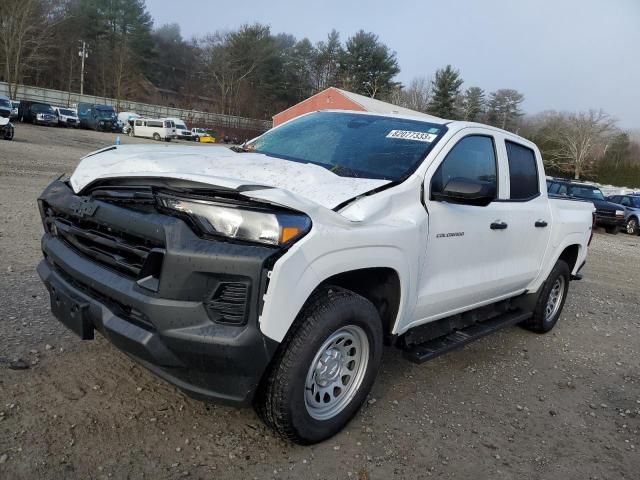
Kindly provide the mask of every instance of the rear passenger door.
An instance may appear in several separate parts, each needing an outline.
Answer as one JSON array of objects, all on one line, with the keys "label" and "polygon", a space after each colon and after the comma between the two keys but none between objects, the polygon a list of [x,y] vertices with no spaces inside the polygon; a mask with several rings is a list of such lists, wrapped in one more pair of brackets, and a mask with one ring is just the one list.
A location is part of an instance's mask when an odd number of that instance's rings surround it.
[{"label": "rear passenger door", "polygon": [[[509,205],[506,214],[509,233],[508,255],[514,263],[513,270],[518,276],[517,283],[525,287],[537,277],[542,267],[543,258],[549,242],[552,223],[549,201],[544,188],[545,182],[539,153],[531,146],[517,139],[504,136],[498,143],[507,161],[508,173],[508,185],[507,198],[499,200]],[[562,184],[556,193],[562,194]]]}]

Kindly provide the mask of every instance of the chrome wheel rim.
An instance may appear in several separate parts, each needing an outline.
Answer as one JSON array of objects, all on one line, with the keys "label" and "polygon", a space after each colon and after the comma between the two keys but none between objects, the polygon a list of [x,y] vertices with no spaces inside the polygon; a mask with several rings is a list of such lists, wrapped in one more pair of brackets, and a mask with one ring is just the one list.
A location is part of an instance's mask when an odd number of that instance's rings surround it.
[{"label": "chrome wheel rim", "polygon": [[319,349],[309,367],[305,382],[304,400],[307,411],[311,417],[317,420],[327,420],[336,416],[349,404],[360,388],[366,372],[369,359],[369,341],[366,333],[360,326],[351,325],[341,328],[328,337]]},{"label": "chrome wheel rim", "polygon": [[546,306],[545,313],[545,321],[548,321],[552,320],[559,310],[561,305],[564,294],[565,283],[565,279],[563,276],[559,276],[555,281],[551,289]]},{"label": "chrome wheel rim", "polygon": [[636,219],[632,219],[627,222],[627,233],[629,234],[634,234],[637,228],[637,222],[634,220]]}]

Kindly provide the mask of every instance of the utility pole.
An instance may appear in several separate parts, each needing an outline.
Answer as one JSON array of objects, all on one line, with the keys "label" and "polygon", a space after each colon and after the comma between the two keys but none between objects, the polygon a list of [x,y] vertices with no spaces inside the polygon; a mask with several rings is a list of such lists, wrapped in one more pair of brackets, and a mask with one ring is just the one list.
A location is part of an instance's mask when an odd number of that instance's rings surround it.
[{"label": "utility pole", "polygon": [[83,95],[84,85],[84,80],[85,58],[89,57],[86,51],[86,42],[82,40],[82,48],[78,55],[82,57],[81,64],[81,77],[80,94]]}]

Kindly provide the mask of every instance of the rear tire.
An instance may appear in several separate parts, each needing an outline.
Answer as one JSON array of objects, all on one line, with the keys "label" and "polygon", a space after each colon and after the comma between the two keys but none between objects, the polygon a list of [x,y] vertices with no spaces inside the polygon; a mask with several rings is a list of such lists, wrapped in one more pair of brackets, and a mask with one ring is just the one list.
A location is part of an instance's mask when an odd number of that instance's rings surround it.
[{"label": "rear tire", "polygon": [[382,324],[377,310],[370,301],[350,291],[335,287],[329,287],[316,292],[308,301],[283,341],[256,398],[255,407],[262,420],[284,439],[303,445],[317,443],[338,433],[358,411],[373,385],[382,358],[383,338]]},{"label": "rear tire", "polygon": [[154,133],[153,135],[153,139],[156,141],[160,141],[161,139],[160,135],[158,133]]},{"label": "rear tire", "polygon": [[561,314],[567,296],[571,272],[569,267],[564,260],[558,260],[541,289],[532,317],[521,324],[525,328],[538,333],[545,333],[551,330],[555,325]]}]

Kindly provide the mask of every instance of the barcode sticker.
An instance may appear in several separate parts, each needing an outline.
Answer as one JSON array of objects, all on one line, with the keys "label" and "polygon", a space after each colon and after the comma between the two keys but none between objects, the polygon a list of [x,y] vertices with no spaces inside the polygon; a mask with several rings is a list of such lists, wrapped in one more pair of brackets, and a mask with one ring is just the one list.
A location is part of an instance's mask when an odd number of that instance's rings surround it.
[{"label": "barcode sticker", "polygon": [[386,137],[387,138],[402,139],[407,140],[411,140],[429,143],[431,143],[438,135],[431,133],[413,131],[397,130],[391,130]]}]

